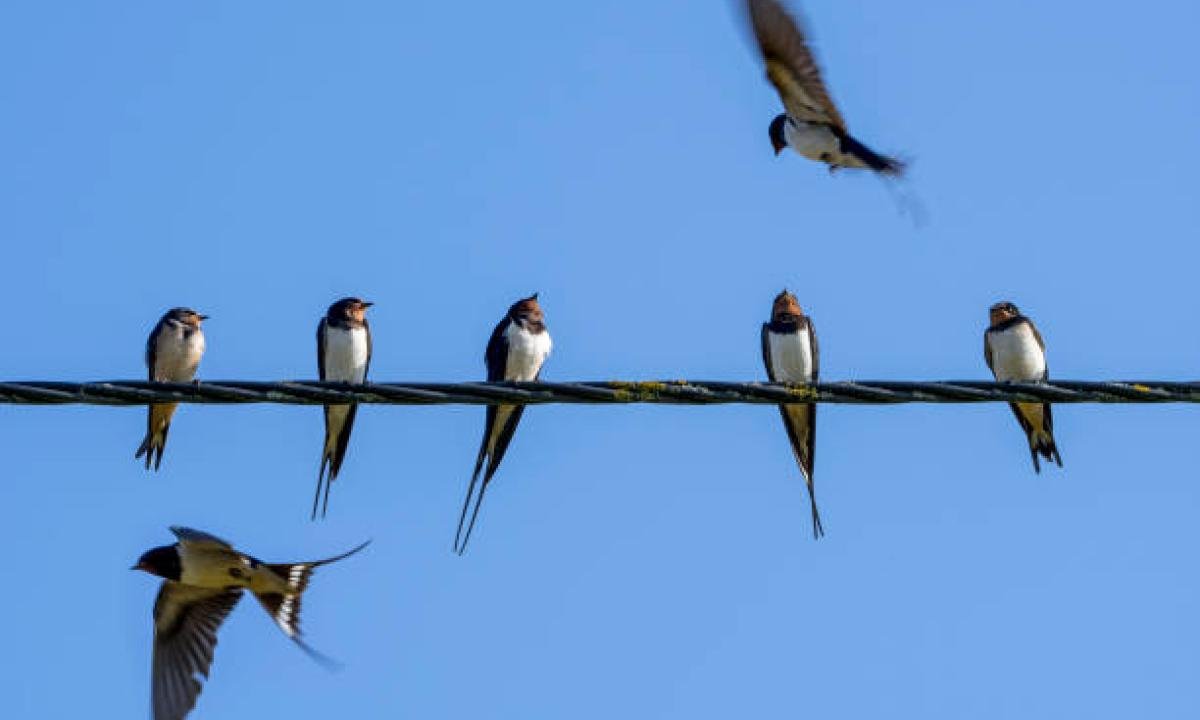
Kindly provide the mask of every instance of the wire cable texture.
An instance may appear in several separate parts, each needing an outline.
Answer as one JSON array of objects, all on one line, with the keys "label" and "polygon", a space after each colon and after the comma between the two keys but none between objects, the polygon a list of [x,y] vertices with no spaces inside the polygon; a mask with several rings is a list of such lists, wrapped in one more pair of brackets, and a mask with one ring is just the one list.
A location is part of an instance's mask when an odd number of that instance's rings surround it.
[{"label": "wire cable texture", "polygon": [[1129,403],[1200,402],[1200,382],[1150,381],[1056,381],[1040,383],[973,381],[844,381],[803,384],[677,380],[664,381],[393,383],[352,384],[314,381],[228,381],[181,383],[134,381],[66,382],[52,381],[0,382],[0,404],[81,404],[125,406],[158,403],[239,404],[260,403],[314,405],[348,403],[408,405],[453,404],[617,404],[640,403],[683,404],[772,404],[805,402],[859,404],[1017,402],[1090,403]]}]

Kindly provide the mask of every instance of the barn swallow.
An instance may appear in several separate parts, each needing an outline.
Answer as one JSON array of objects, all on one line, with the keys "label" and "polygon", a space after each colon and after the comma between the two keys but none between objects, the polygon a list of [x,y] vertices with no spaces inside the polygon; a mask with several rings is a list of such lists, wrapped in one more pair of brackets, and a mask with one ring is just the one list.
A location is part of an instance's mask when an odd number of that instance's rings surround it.
[{"label": "barn swallow", "polygon": [[[205,338],[200,324],[209,317],[188,308],[177,307],[167,311],[153,328],[147,341],[145,358],[148,370],[148,379],[152,382],[188,382],[193,380],[205,349]],[[150,469],[152,462],[155,471],[160,467],[170,424],[178,403],[154,403],[149,406],[147,432],[134,458],[145,456],[145,468]]]},{"label": "barn swallow", "polygon": [[[360,384],[365,381],[372,355],[372,343],[369,325],[365,317],[365,311],[374,304],[351,297],[339,300],[331,305],[317,326],[317,356],[320,380]],[[324,485],[324,501],[321,514],[325,516],[330,486],[337,476],[344,460],[357,410],[357,404],[324,405],[325,436],[311,518],[316,517],[318,503]]]},{"label": "barn swallow", "polygon": [[240,599],[244,589],[251,592],[284,633],[308,654],[318,660],[324,659],[303,641],[299,625],[303,595],[315,568],[341,560],[362,550],[369,541],[341,555],[314,562],[268,564],[236,550],[227,542],[203,532],[182,527],[171,527],[178,543],[154,548],[143,554],[132,568],[163,578],[153,609],[154,637],[152,664],[152,717],[156,720],[180,720],[190,713],[202,688],[201,678],[208,678],[219,627]]},{"label": "barn swallow", "polygon": [[[488,342],[485,354],[488,381],[533,381],[538,379],[543,364],[550,352],[552,343],[544,321],[544,316],[536,293],[514,303],[494,329]],[[475,523],[485,492],[507,449],[524,410],[524,405],[501,404],[487,406],[484,432],[473,473],[464,502],[453,549],[460,555],[464,552]],[[475,497],[474,508],[464,534],[464,523],[473,497]],[[486,468],[477,497],[474,492],[486,458]]]},{"label": "barn swallow", "polygon": [[[813,323],[803,312],[795,296],[785,289],[774,298],[770,322],[763,323],[761,335],[763,358],[769,378],[772,382],[787,383],[815,383],[819,376],[819,349]],[[797,462],[806,483],[810,499],[814,538],[823,536],[824,532],[816,504],[813,478],[816,420],[816,403],[779,405],[779,409]]]},{"label": "barn swallow", "polygon": [[[1021,313],[1013,303],[1002,300],[989,308],[990,327],[984,332],[984,354],[987,363],[997,381],[1042,382],[1048,378],[1044,341],[1032,321]],[[1053,423],[1051,403],[1010,403],[1011,408],[1027,437],[1035,471],[1040,473],[1039,455],[1062,466],[1062,461],[1053,436]]]},{"label": "barn swallow", "polygon": [[766,74],[782,100],[785,112],[775,117],[769,126],[769,136],[776,155],[788,146],[806,158],[828,164],[831,173],[840,168],[866,168],[884,176],[901,176],[906,168],[900,160],[877,153],[853,137],[824,84],[819,67],[809,47],[801,24],[776,0],[747,0],[749,19],[766,67]]}]

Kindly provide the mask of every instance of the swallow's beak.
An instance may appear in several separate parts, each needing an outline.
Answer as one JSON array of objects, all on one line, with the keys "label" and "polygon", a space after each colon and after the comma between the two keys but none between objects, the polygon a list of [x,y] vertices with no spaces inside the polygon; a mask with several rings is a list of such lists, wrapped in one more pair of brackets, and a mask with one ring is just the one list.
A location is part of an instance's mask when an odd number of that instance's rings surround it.
[{"label": "swallow's beak", "polygon": [[203,321],[207,321],[208,320],[210,316],[202,314],[198,315],[199,320]]},{"label": "swallow's beak", "polygon": [[362,301],[362,306],[364,309],[372,307],[375,303],[370,301]]},{"label": "swallow's beak", "polygon": [[131,571],[146,570],[144,563],[137,563],[129,568]]}]

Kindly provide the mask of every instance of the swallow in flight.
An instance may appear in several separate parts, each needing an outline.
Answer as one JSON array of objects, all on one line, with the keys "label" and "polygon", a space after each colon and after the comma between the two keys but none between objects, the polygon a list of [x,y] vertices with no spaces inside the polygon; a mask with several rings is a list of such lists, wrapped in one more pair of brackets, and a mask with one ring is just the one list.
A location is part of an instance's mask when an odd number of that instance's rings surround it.
[{"label": "swallow in flight", "polygon": [[281,630],[315,660],[329,662],[303,642],[299,625],[302,599],[314,569],[358,553],[369,541],[337,557],[312,562],[268,564],[234,549],[228,542],[203,532],[182,527],[171,528],[178,541],[173,545],[157,547],[145,552],[132,568],[163,578],[153,609],[154,629],[151,702],[153,720],[181,720],[190,713],[208,676],[220,626],[247,589],[251,592]]}]

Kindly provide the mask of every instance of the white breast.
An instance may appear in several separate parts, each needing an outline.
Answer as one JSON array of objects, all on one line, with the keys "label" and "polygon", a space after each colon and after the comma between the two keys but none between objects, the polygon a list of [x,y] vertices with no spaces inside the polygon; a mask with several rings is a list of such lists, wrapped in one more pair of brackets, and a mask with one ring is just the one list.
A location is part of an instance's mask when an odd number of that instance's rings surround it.
[{"label": "white breast", "polygon": [[998,332],[992,331],[988,333],[991,351],[993,370],[996,379],[1002,381],[1039,381],[1046,375],[1046,366],[1044,353],[1038,344],[1031,328],[1027,323],[1020,323]]},{"label": "white breast", "polygon": [[362,383],[365,379],[369,355],[367,332],[365,328],[341,328],[325,325],[325,349],[324,353],[325,379],[331,381]]},{"label": "white breast", "polygon": [[842,167],[866,167],[865,163],[855,155],[842,152],[841,141],[825,124],[798,122],[786,122],[784,127],[785,139],[796,152],[809,159],[828,163]]},{"label": "white breast", "polygon": [[158,336],[155,349],[155,368],[152,369],[156,381],[187,382],[193,380],[205,348],[205,341],[202,331],[196,329],[185,337],[183,325],[169,322]]},{"label": "white breast", "polygon": [[508,353],[504,376],[505,380],[522,381],[530,381],[535,380],[541,367],[551,350],[552,343],[548,330],[535,334],[523,329],[517,322],[511,322],[505,332],[505,337],[508,343]]},{"label": "white breast", "polygon": [[840,156],[840,143],[837,138],[829,128],[823,125],[800,122],[785,122],[784,127],[785,139],[794,150],[803,156],[812,160],[823,161]]},{"label": "white breast", "polygon": [[804,328],[797,333],[781,334],[768,331],[768,345],[771,363],[771,380],[778,382],[809,382],[813,379],[814,361],[809,334]]}]

